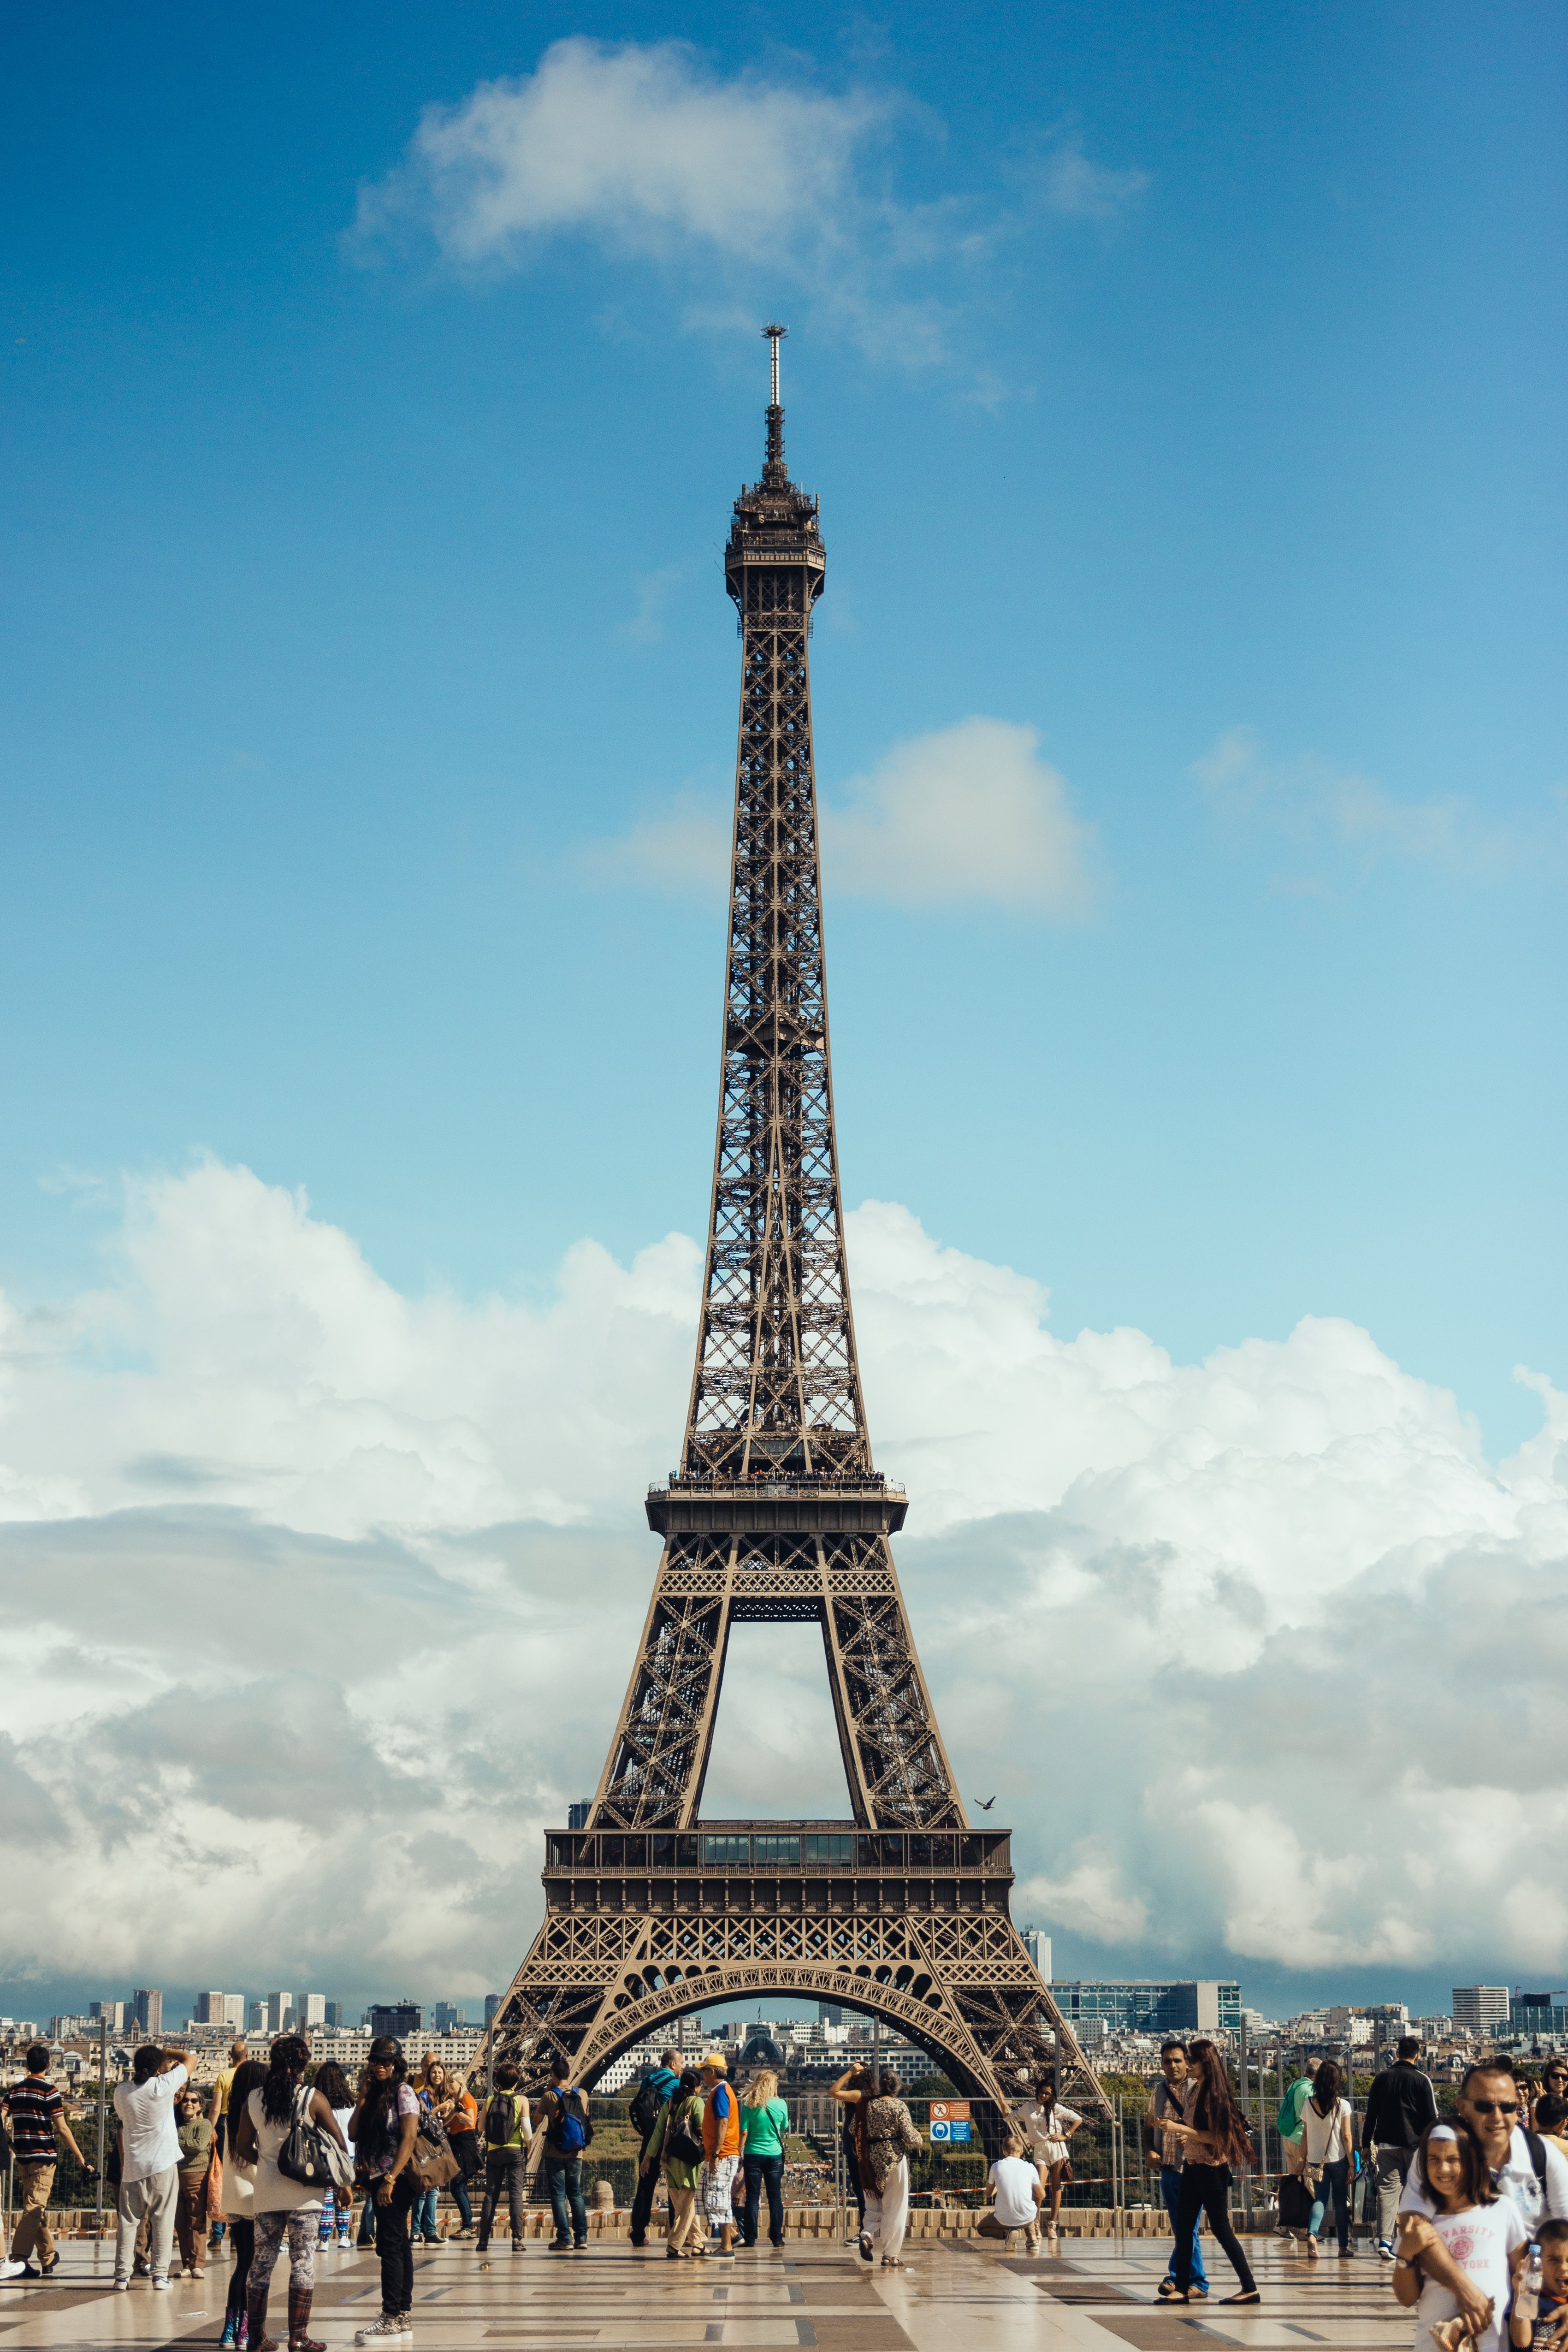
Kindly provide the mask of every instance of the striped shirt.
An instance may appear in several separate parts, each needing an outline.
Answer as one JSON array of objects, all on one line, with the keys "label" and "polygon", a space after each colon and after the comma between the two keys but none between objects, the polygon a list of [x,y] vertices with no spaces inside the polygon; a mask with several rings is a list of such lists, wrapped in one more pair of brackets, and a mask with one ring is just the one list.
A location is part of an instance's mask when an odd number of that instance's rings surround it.
[{"label": "striped shirt", "polygon": [[55,2161],[57,2155],[55,2123],[63,2114],[62,2094],[44,2076],[31,2074],[11,2086],[4,2095],[8,2113],[10,2133],[17,2162]]}]

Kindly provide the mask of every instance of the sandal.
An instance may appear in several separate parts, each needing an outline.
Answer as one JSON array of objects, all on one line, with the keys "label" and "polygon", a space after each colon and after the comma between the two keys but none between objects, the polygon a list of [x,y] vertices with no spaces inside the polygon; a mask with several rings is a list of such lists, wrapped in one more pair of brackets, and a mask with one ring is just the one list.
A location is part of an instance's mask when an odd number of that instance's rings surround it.
[{"label": "sandal", "polygon": [[880,2266],[884,2269],[902,2270],[910,2267],[905,2263],[897,2258],[883,2256]]},{"label": "sandal", "polygon": [[1239,2292],[1231,2295],[1221,2299],[1221,2307],[1231,2306],[1255,2306],[1260,2305],[1260,2294],[1255,2288],[1249,2292]]}]

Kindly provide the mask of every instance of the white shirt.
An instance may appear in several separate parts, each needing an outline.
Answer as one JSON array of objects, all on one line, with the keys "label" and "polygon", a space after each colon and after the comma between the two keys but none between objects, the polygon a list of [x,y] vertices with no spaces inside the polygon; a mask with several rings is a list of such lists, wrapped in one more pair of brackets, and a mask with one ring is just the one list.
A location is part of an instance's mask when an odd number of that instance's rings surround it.
[{"label": "white shirt", "polygon": [[1004,2158],[989,2167],[988,2180],[994,2191],[994,2214],[998,2221],[1009,2230],[1032,2227],[1037,2222],[1040,2179],[1037,2168],[1022,2158]]},{"label": "white shirt", "polygon": [[319,2212],[323,2203],[322,2192],[280,2174],[276,2159],[292,2127],[292,2116],[282,2124],[269,2120],[264,2115],[262,2089],[252,2090],[246,2105],[256,2133],[259,2153],[254,2174],[254,2210],[256,2213],[296,2210]]},{"label": "white shirt", "polygon": [[120,2173],[122,2184],[149,2178],[179,2165],[180,2150],[174,2105],[176,2096],[190,2077],[183,2063],[138,2084],[130,2083],[119,2084],[113,2094],[115,2110],[124,2129]]},{"label": "white shirt", "polygon": [[1040,2156],[1050,2161],[1058,2161],[1069,2152],[1061,2127],[1077,2126],[1083,2119],[1078,2113],[1059,2103],[1049,2108],[1037,2100],[1030,2099],[1009,2109],[1010,2118]]},{"label": "white shirt", "polygon": [[[1499,2352],[1502,2325],[1512,2294],[1509,2255],[1529,2238],[1517,2205],[1503,2196],[1490,2206],[1470,2208],[1459,2214],[1433,2213],[1431,2223],[1457,2264],[1492,2304],[1492,2322],[1475,2340],[1476,2352]],[[1417,2304],[1415,2352],[1434,2352],[1430,2330],[1433,2323],[1458,2315],[1458,2298],[1440,2284],[1425,2278]]]},{"label": "white shirt", "polygon": [[1327,2116],[1322,2115],[1311,2098],[1302,2108],[1302,2125],[1306,2164],[1314,2167],[1345,2159],[1352,2152],[1351,2108],[1348,2101],[1341,2098]]},{"label": "white shirt", "polygon": [[[1492,2169],[1491,2179],[1500,2197],[1513,2202],[1531,2233],[1545,2218],[1568,2220],[1568,2158],[1549,2139],[1545,2139],[1546,2192],[1543,2200],[1523,2129],[1516,2126],[1512,2132],[1505,2164]],[[1417,2176],[1417,2168],[1413,2165],[1398,2209],[1434,2217],[1434,2207]]]}]

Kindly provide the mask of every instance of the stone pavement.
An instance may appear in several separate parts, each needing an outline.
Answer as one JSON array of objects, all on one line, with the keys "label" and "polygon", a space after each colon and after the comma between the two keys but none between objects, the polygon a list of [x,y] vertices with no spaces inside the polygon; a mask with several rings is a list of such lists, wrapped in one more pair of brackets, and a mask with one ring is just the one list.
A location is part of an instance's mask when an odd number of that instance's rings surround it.
[{"label": "stone pavement", "polygon": [[[1364,2256],[1312,2263],[1281,2251],[1279,2241],[1254,2238],[1249,2250],[1265,2301],[1260,2311],[1228,2312],[1210,2303],[1171,2310],[1155,2300],[1166,2248],[1145,2241],[1068,2242],[1058,2259],[960,2242],[915,2246],[904,2273],[868,2271],[852,2251],[809,2241],[738,2255],[735,2262],[667,2263],[661,2246],[636,2252],[614,2240],[559,2257],[533,2243],[515,2257],[501,2242],[483,2270],[470,2242],[422,2251],[415,2263],[415,2352],[456,2352],[476,2346],[510,2352],[690,2352],[714,2345],[786,2352],[805,2345],[825,2352],[1200,2352],[1218,2341],[1245,2352],[1297,2352],[1306,2343],[1353,2352],[1404,2352],[1413,2340],[1413,2315],[1394,2302],[1386,2266]],[[203,2283],[177,2283],[164,2294],[138,2281],[128,2294],[112,2293],[112,2249],[78,2241],[65,2244],[60,2269],[49,2284],[0,2285],[0,2352],[99,2352],[99,2347],[172,2352],[214,2342],[221,2326],[228,2265],[220,2260]],[[375,2256],[331,2250],[321,2255],[310,2330],[334,2352],[350,2352],[353,2331],[380,2311]],[[280,2331],[285,2314],[284,2260],[273,2280],[272,2323]],[[1218,2294],[1233,2284],[1218,2248],[1213,2251]]]}]

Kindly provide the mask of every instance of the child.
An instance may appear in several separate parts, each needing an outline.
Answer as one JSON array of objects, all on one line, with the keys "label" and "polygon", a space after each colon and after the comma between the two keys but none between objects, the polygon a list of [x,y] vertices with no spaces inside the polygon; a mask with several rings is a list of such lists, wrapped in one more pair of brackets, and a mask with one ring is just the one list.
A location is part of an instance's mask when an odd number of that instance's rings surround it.
[{"label": "child", "polygon": [[1519,2307],[1526,2300],[1521,2289],[1516,2289],[1516,2306],[1510,2322],[1511,2341],[1517,2352],[1530,2352],[1530,2347],[1552,2342],[1568,2303],[1568,2221],[1550,2220],[1539,2228],[1535,2242],[1539,2245],[1542,2274],[1542,2286],[1534,2312]]},{"label": "child", "polygon": [[[1528,2229],[1512,2200],[1498,2198],[1482,2151],[1469,2130],[1440,2122],[1429,2127],[1416,2149],[1413,2170],[1435,2209],[1430,2221],[1413,2213],[1404,2214],[1393,2279],[1396,2299],[1417,2313],[1415,2352],[1459,2352],[1462,2346],[1474,2347],[1474,2352],[1500,2352],[1502,2315],[1510,2307],[1514,2258],[1528,2245]],[[1487,2302],[1486,2318],[1476,2326],[1460,2316],[1457,2296],[1435,2279],[1422,2277],[1422,2249],[1439,2242]]]}]

